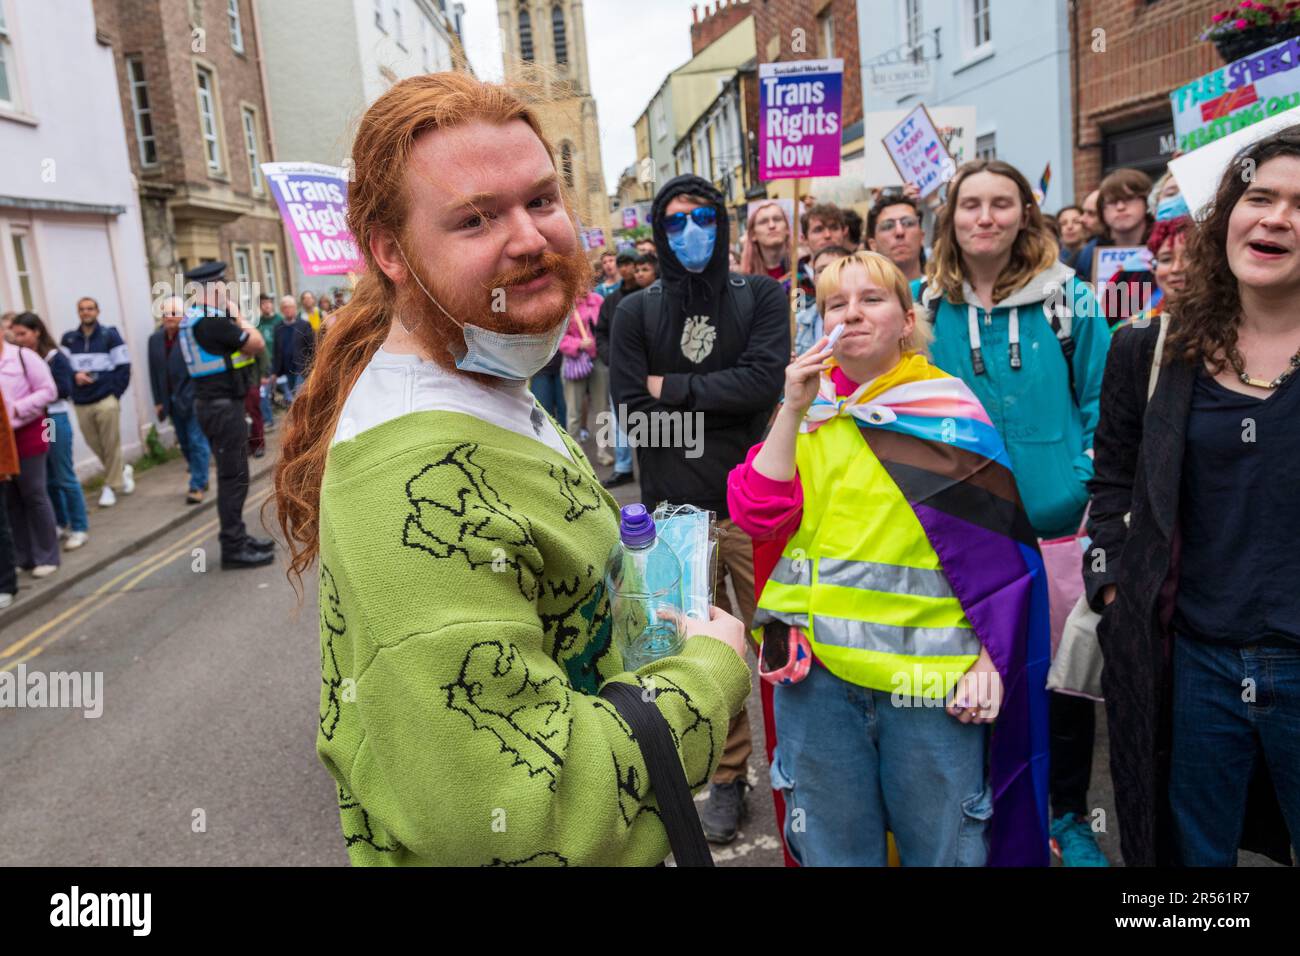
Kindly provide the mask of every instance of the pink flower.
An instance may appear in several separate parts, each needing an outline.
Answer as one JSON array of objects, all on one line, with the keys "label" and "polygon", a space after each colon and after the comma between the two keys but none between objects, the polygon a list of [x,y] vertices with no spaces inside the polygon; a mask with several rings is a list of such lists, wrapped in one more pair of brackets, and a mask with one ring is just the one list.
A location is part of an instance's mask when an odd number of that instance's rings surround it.
[{"label": "pink flower", "polygon": [[1213,15],[1212,22],[1217,24],[1223,22],[1230,15],[1226,12],[1222,12]]}]

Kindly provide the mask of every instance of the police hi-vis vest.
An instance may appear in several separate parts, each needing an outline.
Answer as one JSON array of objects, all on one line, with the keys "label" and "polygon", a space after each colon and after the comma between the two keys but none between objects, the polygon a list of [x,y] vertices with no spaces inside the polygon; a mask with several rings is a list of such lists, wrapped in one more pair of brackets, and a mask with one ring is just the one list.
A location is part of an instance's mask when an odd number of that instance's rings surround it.
[{"label": "police hi-vis vest", "polygon": [[835,417],[811,433],[797,435],[796,462],[804,500],[802,520],[763,589],[755,616],[755,638],[761,637],[761,625],[773,620],[803,628],[819,661],[838,677],[853,684],[909,697],[943,698],[976,660],[982,648],[911,505],[879,461],[852,417]]},{"label": "police hi-vis vest", "polygon": [[194,335],[193,328],[204,316],[224,314],[199,306],[193,306],[186,310],[185,320],[181,323],[179,339],[185,363],[191,378],[200,378],[253,365],[256,360],[240,351],[230,355],[220,355],[212,353],[201,347]]}]

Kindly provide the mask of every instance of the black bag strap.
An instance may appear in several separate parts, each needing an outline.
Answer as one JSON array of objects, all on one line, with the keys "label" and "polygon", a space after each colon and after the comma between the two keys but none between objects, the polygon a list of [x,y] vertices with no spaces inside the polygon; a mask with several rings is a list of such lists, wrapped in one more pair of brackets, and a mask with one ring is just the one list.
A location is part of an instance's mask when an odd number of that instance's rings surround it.
[{"label": "black bag strap", "polygon": [[[753,290],[745,275],[732,273],[728,278],[728,285],[735,303],[742,328],[742,339],[748,342],[748,335],[754,313],[755,299]],[[665,307],[665,297],[662,279],[657,279],[644,291],[648,301],[645,309],[646,331],[657,330],[664,320]]]},{"label": "black bag strap", "polygon": [[680,867],[710,867],[714,865],[672,736],[668,723],[656,705],[644,699],[640,687],[612,680],[601,690],[601,695],[611,703],[629,726],[645,761],[650,784],[658,800],[660,818],[665,828],[676,865]]}]

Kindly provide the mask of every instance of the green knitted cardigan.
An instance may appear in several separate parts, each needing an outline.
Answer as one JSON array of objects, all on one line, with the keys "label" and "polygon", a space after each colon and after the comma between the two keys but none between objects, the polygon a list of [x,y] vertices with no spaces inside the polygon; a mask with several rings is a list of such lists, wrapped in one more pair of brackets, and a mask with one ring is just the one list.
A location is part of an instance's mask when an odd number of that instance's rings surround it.
[{"label": "green knitted cardigan", "polygon": [[617,535],[617,505],[596,479],[582,451],[565,435],[573,462],[542,443],[459,412],[427,411],[402,415],[331,448],[321,490],[319,595],[322,680],[317,751],[336,783],[342,829],[353,865],[652,865],[666,857],[669,847],[638,746],[618,712],[597,693],[609,679],[641,684],[669,722],[691,789],[703,787],[719,762],[730,720],[750,692],[749,668],[727,645],[703,635],[688,639],[681,654],[628,674],[614,645],[602,570]]}]

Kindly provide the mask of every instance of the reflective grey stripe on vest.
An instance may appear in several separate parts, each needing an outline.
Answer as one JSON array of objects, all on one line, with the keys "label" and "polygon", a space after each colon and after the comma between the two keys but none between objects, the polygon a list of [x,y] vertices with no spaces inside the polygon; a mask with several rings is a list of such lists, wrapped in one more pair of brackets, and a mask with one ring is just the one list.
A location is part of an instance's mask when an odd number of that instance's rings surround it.
[{"label": "reflective grey stripe on vest", "polygon": [[807,629],[809,625],[809,620],[806,613],[794,613],[783,611],[776,611],[758,607],[755,611],[750,630],[762,627],[771,622],[782,622],[788,625]]},{"label": "reflective grey stripe on vest", "polygon": [[813,617],[813,637],[817,643],[911,657],[978,656],[982,645],[972,628],[933,628],[897,626],[833,617],[818,614]]},{"label": "reflective grey stripe on vest", "polygon": [[769,578],[783,584],[810,587],[812,583],[812,562],[808,558],[792,559],[783,555],[776,564]]},{"label": "reflective grey stripe on vest", "polygon": [[827,558],[820,558],[818,568],[818,580],[820,584],[836,585],[897,594],[905,594],[936,598],[955,598],[954,593],[944,573],[940,570],[861,561]]}]

